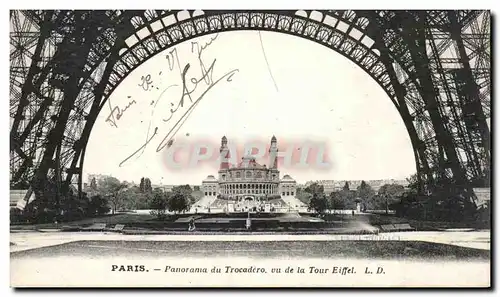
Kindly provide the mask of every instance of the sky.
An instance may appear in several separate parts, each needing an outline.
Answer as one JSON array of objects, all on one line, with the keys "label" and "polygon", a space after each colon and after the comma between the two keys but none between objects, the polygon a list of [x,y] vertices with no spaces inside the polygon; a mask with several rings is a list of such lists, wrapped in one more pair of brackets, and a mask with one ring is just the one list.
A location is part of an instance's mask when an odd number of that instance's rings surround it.
[{"label": "sky", "polygon": [[[276,136],[280,152],[296,152],[292,160],[283,158],[279,165],[282,176],[288,174],[301,183],[311,180],[346,180],[403,179],[416,172],[414,157],[408,133],[395,107],[381,87],[359,67],[345,57],[326,47],[298,37],[275,32],[237,31],[209,35],[187,41],[154,56],[130,73],[115,90],[100,113],[92,131],[86,151],[84,174],[108,174],[123,180],[138,183],[141,177],[149,177],[153,184],[198,184],[209,175],[217,175],[218,166],[217,159],[221,136],[226,136],[231,146],[239,148],[241,153],[233,153],[231,162],[239,162],[245,152],[259,153],[244,147],[251,142],[259,146],[268,145],[272,136]],[[300,153],[308,151],[307,162],[299,164]],[[268,165],[268,158],[258,155],[257,162]],[[172,129],[176,132],[170,143],[167,135]],[[186,78],[184,93],[182,76]],[[174,125],[183,118],[182,125]],[[203,156],[195,153],[201,149]]]}]

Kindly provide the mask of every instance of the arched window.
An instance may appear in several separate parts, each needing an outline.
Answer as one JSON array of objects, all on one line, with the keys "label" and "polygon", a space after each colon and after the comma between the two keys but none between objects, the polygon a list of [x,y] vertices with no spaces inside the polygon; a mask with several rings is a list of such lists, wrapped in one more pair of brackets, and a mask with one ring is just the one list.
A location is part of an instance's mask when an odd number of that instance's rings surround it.
[{"label": "arched window", "polygon": [[222,180],[225,180],[226,179],[226,175],[224,173],[222,176]]},{"label": "arched window", "polygon": [[236,172],[236,178],[241,178],[241,173],[240,172]]},{"label": "arched window", "polygon": [[256,174],[257,179],[258,178],[262,178],[262,172],[258,171]]},{"label": "arched window", "polygon": [[136,16],[131,19],[131,22],[134,27],[134,28],[138,28],[142,26],[144,23],[143,18],[139,16]]},{"label": "arched window", "polygon": [[252,174],[252,172],[251,171],[247,171],[246,173],[246,177],[249,178],[251,178]]}]

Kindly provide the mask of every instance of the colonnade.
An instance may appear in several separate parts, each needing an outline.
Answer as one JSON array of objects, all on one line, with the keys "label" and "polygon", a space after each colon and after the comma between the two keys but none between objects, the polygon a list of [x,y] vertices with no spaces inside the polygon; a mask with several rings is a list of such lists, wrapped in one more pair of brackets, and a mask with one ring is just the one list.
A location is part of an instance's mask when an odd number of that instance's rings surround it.
[{"label": "colonnade", "polygon": [[279,189],[277,183],[231,183],[229,184],[221,184],[220,187],[221,194],[233,195],[236,194],[279,194]]}]

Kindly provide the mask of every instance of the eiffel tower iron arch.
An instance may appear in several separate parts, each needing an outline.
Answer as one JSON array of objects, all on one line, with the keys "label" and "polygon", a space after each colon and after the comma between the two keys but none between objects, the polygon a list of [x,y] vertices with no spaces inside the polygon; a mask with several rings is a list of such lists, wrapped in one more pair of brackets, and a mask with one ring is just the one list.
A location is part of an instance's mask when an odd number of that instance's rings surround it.
[{"label": "eiffel tower iron arch", "polygon": [[[428,34],[426,27],[419,26],[419,22],[431,26],[439,16],[426,12],[421,13],[372,11],[167,11],[148,10],[144,11],[106,11],[94,17],[98,24],[94,40],[88,41],[90,50],[82,55],[86,65],[80,65],[81,72],[79,78],[81,90],[68,101],[60,100],[68,107],[73,106],[65,119],[55,119],[61,139],[49,139],[49,150],[39,149],[38,154],[44,157],[30,167],[26,165],[12,168],[13,154],[23,163],[27,163],[20,141],[27,137],[34,125],[26,125],[24,131],[14,124],[11,135],[11,176],[30,178],[55,175],[66,187],[77,177],[81,193],[82,173],[86,145],[97,116],[107,99],[126,76],[147,60],[168,48],[197,37],[220,32],[244,30],[265,30],[294,35],[329,47],[352,61],[372,77],[385,91],[398,110],[408,131],[414,150],[417,172],[423,183],[430,184],[441,174],[451,176],[459,183],[466,183],[470,180],[463,162],[457,155],[456,139],[450,134],[439,110],[439,98],[435,93],[431,79],[432,73],[425,72],[419,64],[426,49],[417,43],[422,34]],[[56,22],[70,17],[71,12],[57,12],[31,11],[24,14],[40,26],[40,41],[46,43],[50,38],[42,36],[44,26],[51,24],[54,31],[65,31]],[[480,13],[469,11],[444,16],[451,29],[461,31]],[[84,12],[82,18],[74,23],[86,24],[87,15],[92,19],[94,12]],[[35,94],[46,106],[54,101]],[[481,175],[480,167],[474,164],[472,175]],[[483,130],[478,135],[484,145],[488,143],[481,135],[488,136]],[[17,103],[17,114],[22,114],[24,105]],[[49,57],[46,65],[53,66],[54,57]],[[28,76],[28,85],[32,91],[34,85]],[[58,34],[79,34],[75,30]],[[405,23],[403,16],[410,17],[411,23]],[[19,122],[21,118],[16,115],[13,122]],[[36,64],[29,69],[36,68],[45,69]],[[24,84],[22,91],[28,93]],[[25,166],[33,170],[28,173]],[[444,25],[437,22],[436,27]]]}]

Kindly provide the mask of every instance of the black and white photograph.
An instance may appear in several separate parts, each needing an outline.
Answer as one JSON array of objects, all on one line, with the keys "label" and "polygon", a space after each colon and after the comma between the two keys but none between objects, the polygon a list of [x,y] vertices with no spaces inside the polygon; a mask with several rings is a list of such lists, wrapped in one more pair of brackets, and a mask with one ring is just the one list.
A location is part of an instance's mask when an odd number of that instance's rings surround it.
[{"label": "black and white photograph", "polygon": [[491,288],[491,180],[492,158],[491,109],[492,13],[488,10],[245,10],[193,9],[41,10],[9,10],[10,188],[10,286],[15,288],[70,287],[154,288],[289,287],[334,288]]}]

